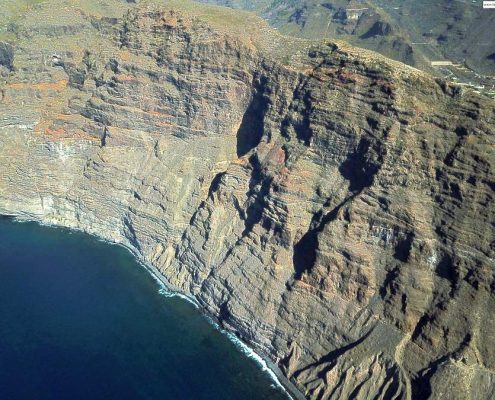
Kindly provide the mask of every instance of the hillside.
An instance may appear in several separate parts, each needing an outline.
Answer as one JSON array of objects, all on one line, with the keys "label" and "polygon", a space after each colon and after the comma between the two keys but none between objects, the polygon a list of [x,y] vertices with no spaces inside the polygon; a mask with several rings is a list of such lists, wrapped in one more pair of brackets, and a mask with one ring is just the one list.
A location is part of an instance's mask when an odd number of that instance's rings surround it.
[{"label": "hillside", "polygon": [[[327,38],[344,40],[356,46],[376,51],[388,57],[408,64],[437,75],[449,78],[455,77],[461,82],[471,82],[492,87],[495,83],[495,11],[482,8],[482,1],[380,0],[258,0],[251,1],[232,0],[200,0],[204,2],[255,11],[282,32],[294,36],[316,39]],[[448,60],[467,68],[467,70],[453,67],[443,68],[432,67],[431,62]],[[484,78],[478,74],[489,77]]]},{"label": "hillside", "polygon": [[137,257],[163,276],[172,288],[195,298],[205,313],[272,361],[291,384],[309,399],[487,399],[495,397],[495,323],[491,315],[495,305],[495,103],[489,98],[373,52],[333,40],[318,41],[285,36],[252,13],[184,1],[52,0],[27,6],[4,18],[10,25],[9,37],[0,42],[0,213],[76,229],[131,247]]}]

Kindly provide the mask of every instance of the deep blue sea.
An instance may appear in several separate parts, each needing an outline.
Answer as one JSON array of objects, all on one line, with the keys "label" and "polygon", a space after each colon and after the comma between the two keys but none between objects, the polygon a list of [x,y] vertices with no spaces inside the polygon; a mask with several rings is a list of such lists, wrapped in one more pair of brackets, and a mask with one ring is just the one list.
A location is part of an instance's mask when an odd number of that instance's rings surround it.
[{"label": "deep blue sea", "polygon": [[166,297],[159,293],[160,286],[126,249],[100,241],[91,236],[62,229],[45,227],[32,223],[18,223],[0,216],[0,400],[46,400],[149,399],[228,400],[288,399],[256,361],[243,354],[226,336],[214,328],[194,306],[183,299]]}]

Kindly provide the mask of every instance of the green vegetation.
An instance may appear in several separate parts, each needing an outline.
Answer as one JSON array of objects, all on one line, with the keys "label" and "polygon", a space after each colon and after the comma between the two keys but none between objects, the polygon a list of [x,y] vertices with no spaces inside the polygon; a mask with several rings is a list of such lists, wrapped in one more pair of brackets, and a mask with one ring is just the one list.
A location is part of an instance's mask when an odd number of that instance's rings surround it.
[{"label": "green vegetation", "polygon": [[430,72],[437,73],[431,66],[431,61],[442,60],[450,60],[456,63],[467,63],[473,69],[479,73],[495,75],[495,13],[482,9],[482,1],[455,0],[330,0],[197,0],[205,3],[226,5],[235,8],[253,10],[266,19],[283,33],[299,37],[315,39],[327,38],[344,40],[356,46],[376,51],[386,56],[406,63]]},{"label": "green vegetation", "polygon": [[11,42],[15,41],[17,37],[18,29],[17,21],[36,6],[47,0],[0,0],[0,40]]}]

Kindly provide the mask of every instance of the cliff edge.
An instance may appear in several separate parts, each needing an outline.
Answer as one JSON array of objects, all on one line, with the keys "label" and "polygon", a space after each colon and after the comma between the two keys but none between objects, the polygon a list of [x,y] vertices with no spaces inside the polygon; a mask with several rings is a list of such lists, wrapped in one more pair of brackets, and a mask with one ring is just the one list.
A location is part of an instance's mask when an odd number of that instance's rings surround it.
[{"label": "cliff edge", "polygon": [[0,213],[76,228],[131,246],[143,260],[157,268],[174,288],[191,295],[226,328],[272,359],[308,398],[321,399],[486,399],[495,397],[495,323],[491,315],[495,307],[495,105],[493,101],[371,52],[359,52],[345,44],[285,38],[250,14],[184,2],[168,2],[161,6],[148,2],[53,0],[25,9],[0,46]]}]

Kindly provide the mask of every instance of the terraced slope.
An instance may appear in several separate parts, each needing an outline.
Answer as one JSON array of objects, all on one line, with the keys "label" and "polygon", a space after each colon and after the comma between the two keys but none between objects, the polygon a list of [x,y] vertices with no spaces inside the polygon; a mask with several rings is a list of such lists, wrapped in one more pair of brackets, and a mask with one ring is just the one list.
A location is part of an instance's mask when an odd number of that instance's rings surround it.
[{"label": "terraced slope", "polygon": [[325,38],[341,39],[360,47],[371,49],[392,58],[433,73],[441,73],[431,67],[431,61],[448,60],[466,65],[480,74],[495,75],[495,11],[482,8],[482,1],[452,0],[433,1],[429,0],[257,0],[250,1],[236,0],[197,0],[204,3],[218,4],[234,8],[255,11],[284,33],[301,37],[318,39]]},{"label": "terraced slope", "polygon": [[371,52],[357,50],[338,42],[314,42],[283,37],[254,15],[181,1],[138,4],[109,0],[53,0],[22,11],[17,17],[14,38],[0,48],[0,213],[76,228],[131,246],[142,260],[155,267],[173,287],[195,297],[207,313],[271,359],[309,399],[494,398],[495,360],[492,311],[495,307],[494,167],[495,107],[492,101]]}]

